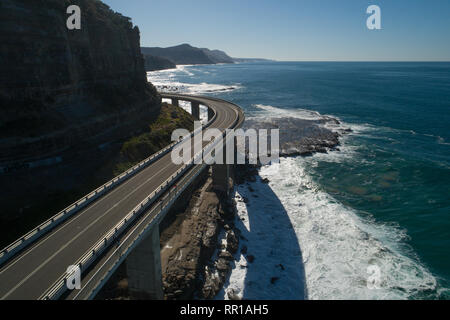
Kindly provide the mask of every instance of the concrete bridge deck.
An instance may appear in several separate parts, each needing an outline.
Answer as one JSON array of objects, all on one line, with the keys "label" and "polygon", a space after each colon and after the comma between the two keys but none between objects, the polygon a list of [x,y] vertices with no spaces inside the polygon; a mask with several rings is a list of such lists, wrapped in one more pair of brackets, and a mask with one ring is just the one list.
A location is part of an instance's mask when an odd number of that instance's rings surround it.
[{"label": "concrete bridge deck", "polygon": [[[34,242],[4,264],[0,270],[0,299],[40,299],[66,272],[68,266],[74,264],[138,205],[183,166],[172,164],[170,152],[150,165],[93,202],[60,225]],[[111,254],[117,254],[117,250],[112,245],[83,275],[83,282],[89,285],[82,293],[74,291],[65,297],[71,299],[83,299],[92,298],[107,278],[102,272],[111,272],[115,265],[127,257],[138,244],[133,237],[141,236],[143,231],[153,223],[159,222],[155,218],[154,206],[144,214],[118,238],[118,245],[126,241],[135,243],[126,247],[128,251],[115,259],[113,266],[105,267],[105,263],[111,259]],[[193,102],[193,106],[204,105],[216,113],[216,117],[210,127],[219,129],[223,131],[239,126],[244,120],[243,112],[234,104],[219,99],[181,95],[168,95],[161,95],[166,98]],[[180,179],[187,177],[200,169],[200,164],[189,169]],[[170,201],[170,193],[162,195]]]}]

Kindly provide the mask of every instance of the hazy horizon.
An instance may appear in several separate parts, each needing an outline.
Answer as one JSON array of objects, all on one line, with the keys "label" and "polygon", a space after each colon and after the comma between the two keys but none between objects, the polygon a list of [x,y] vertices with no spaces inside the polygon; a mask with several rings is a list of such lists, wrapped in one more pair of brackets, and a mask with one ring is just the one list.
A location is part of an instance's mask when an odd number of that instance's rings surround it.
[{"label": "hazy horizon", "polygon": [[[447,32],[450,28],[450,2],[445,0],[429,2],[419,0],[377,1],[358,0],[340,1],[287,0],[280,3],[272,0],[248,1],[229,0],[225,2],[198,0],[194,4],[183,1],[171,0],[155,0],[150,2],[143,0],[102,0],[114,10],[132,18],[133,23],[139,27],[141,32],[141,45],[152,47],[167,47],[185,43],[198,47],[223,50],[233,57],[254,58],[263,58],[281,61],[432,61],[446,62],[450,60],[450,43]],[[369,5],[378,5],[381,9],[381,30],[369,30],[365,24],[369,16],[366,12]]]}]

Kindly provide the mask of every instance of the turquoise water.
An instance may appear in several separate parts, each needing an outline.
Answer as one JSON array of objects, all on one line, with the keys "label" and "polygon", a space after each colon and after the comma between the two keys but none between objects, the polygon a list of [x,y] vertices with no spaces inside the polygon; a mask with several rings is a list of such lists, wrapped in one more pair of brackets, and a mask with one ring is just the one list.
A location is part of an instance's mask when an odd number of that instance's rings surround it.
[{"label": "turquoise water", "polygon": [[303,161],[298,162],[320,190],[370,223],[389,227],[390,233],[385,235],[386,241],[396,241],[395,251],[413,260],[431,273],[436,281],[436,285],[409,289],[405,298],[449,299],[450,282],[450,63],[271,63],[186,67],[179,70],[151,74],[149,79],[157,84],[183,85],[183,91],[213,95],[230,100],[242,106],[249,117],[262,113],[260,105],[273,107],[272,112],[282,109],[293,113],[297,110],[311,110],[336,117],[355,132],[344,138],[341,151]]}]

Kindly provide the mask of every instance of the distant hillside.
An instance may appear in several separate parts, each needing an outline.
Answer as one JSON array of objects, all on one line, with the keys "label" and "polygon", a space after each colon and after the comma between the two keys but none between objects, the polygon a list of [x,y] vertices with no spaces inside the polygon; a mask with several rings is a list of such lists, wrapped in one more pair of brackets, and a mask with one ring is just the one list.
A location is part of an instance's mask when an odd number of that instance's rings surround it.
[{"label": "distant hillside", "polygon": [[205,48],[197,48],[187,44],[183,44],[177,46],[165,48],[155,47],[141,47],[141,51],[145,59],[145,63],[146,71],[152,71],[175,68],[178,65],[216,64],[223,63],[229,64],[236,63],[252,63],[272,61],[274,60],[254,58],[233,58],[223,51],[217,50],[212,50]]},{"label": "distant hillside", "polygon": [[142,47],[141,51],[145,58],[146,56],[146,65],[147,69],[156,68],[158,63],[153,59],[156,57],[168,60],[174,64],[179,65],[204,64],[231,63],[235,61],[224,52],[219,50],[211,50],[204,48],[197,48],[187,44],[183,44],[181,45],[167,48],[153,47]]},{"label": "distant hillside", "polygon": [[156,56],[148,55],[144,55],[145,63],[145,70],[148,71],[155,71],[169,69],[176,68],[176,64],[169,60],[165,58]]},{"label": "distant hillside", "polygon": [[214,63],[203,50],[191,46],[187,44],[182,45],[173,47],[165,48],[153,47],[155,48],[145,47],[141,48],[142,53],[145,55],[149,55],[153,56],[160,57],[167,59],[178,65],[197,64],[214,64]]}]

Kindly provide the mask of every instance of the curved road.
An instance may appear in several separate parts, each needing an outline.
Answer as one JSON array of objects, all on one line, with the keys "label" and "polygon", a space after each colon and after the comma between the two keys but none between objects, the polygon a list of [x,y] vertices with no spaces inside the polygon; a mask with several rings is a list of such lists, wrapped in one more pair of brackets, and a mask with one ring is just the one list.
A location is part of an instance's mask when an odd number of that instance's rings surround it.
[{"label": "curved road", "polygon": [[[182,165],[173,165],[170,152],[169,153],[92,203],[20,253],[0,268],[0,300],[7,299],[37,299],[59,279],[65,273],[68,266],[73,264],[110,230],[143,200],[179,169]],[[195,101],[212,109],[216,112],[216,118],[210,127],[222,130],[233,128],[237,120],[237,127],[241,124],[244,116],[242,111],[236,105],[222,100],[204,97],[197,97],[182,95],[168,95],[162,94],[163,98],[176,98],[180,100]]]}]

